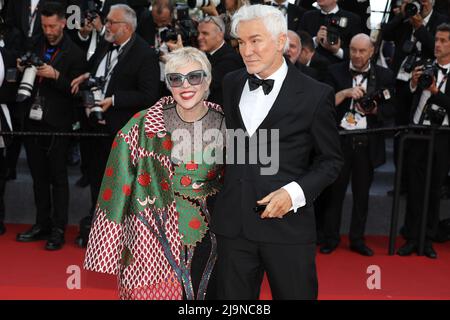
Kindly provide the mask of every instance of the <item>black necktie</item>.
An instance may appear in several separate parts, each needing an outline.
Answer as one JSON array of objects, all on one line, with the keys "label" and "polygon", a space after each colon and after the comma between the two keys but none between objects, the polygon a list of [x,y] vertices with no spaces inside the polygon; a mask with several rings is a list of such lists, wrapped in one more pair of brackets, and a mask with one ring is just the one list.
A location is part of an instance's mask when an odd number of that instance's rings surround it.
[{"label": "black necktie", "polygon": [[444,68],[439,65],[435,65],[437,66],[440,71],[441,69],[441,71],[445,76],[447,73],[448,69]]},{"label": "black necktie", "polygon": [[111,52],[115,50],[118,50],[120,46],[118,45],[110,45],[109,49],[108,47],[108,52]]},{"label": "black necktie", "polygon": [[257,78],[255,75],[249,75],[248,79],[250,91],[256,90],[259,86],[261,86],[265,95],[268,95],[271,91],[273,89],[274,81],[273,79],[267,79],[265,80]]}]

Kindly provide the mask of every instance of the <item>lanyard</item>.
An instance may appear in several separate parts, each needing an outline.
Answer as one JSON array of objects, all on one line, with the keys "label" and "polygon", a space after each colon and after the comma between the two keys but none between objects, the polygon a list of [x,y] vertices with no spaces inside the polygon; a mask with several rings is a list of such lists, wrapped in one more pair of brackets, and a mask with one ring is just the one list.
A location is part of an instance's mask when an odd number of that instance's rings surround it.
[{"label": "lanyard", "polygon": [[[56,57],[59,53],[60,52],[60,48],[57,48],[53,54],[52,55],[50,59],[49,59],[47,64],[49,64],[51,65],[53,61],[54,61]],[[39,77],[38,81],[39,85],[41,84],[44,79],[43,77]],[[43,57],[45,53],[46,53],[48,49],[45,47],[42,55]]]}]

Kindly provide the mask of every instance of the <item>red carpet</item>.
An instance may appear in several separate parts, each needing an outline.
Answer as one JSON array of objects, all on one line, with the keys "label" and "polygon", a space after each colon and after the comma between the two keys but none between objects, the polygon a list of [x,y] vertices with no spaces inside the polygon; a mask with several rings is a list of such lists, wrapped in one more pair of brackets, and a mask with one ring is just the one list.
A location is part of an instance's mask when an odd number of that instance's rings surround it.
[{"label": "red carpet", "polygon": [[[366,258],[349,251],[346,243],[342,243],[340,248],[332,254],[327,256],[318,254],[317,259],[319,282],[319,299],[450,299],[450,243],[434,245],[439,257],[436,261],[417,256],[403,257],[387,255],[387,237],[368,237],[368,245],[374,249],[375,257]],[[69,228],[66,237],[66,245],[61,251],[49,252],[44,249],[45,242],[19,243],[15,241],[16,233],[26,230],[29,226],[19,225],[7,225],[8,232],[0,238],[0,252],[2,256],[0,266],[0,299],[117,299],[115,277],[81,270],[81,289],[68,290],[66,282],[71,275],[66,272],[70,265],[82,267],[84,252],[73,243],[77,232],[74,227]],[[367,268],[371,265],[376,265],[381,269],[380,289],[368,290],[367,285],[368,276]],[[270,290],[266,280],[262,287],[261,299],[271,299]]]}]

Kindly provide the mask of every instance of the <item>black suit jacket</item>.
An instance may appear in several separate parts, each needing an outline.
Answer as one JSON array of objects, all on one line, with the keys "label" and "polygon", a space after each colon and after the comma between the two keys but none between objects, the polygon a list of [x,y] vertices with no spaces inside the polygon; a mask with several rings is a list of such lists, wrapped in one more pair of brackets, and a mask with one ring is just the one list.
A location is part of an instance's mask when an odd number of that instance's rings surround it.
[{"label": "black suit jacket", "polygon": [[433,11],[427,26],[422,26],[413,32],[413,26],[400,15],[394,16],[389,23],[382,25],[381,31],[383,39],[389,41],[394,41],[395,45],[395,49],[393,65],[393,71],[397,74],[403,61],[407,55],[403,50],[403,46],[406,41],[411,39],[411,35],[414,34],[415,38],[422,44],[422,52],[421,56],[424,58],[434,59],[434,45],[436,29],[439,25],[448,21],[448,17],[442,15],[435,11]]},{"label": "black suit jacket", "polygon": [[225,43],[221,48],[212,55],[209,54],[207,55],[212,67],[212,81],[210,87],[210,94],[207,100],[221,105],[223,104],[223,99],[222,82],[225,75],[232,71],[242,68],[244,65],[241,58],[231,46]]},{"label": "black suit jacket", "polygon": [[[348,52],[348,48],[351,40],[353,36],[361,32],[361,19],[355,14],[351,12],[345,10],[339,9],[337,15],[348,18],[348,24],[346,28],[340,28],[339,30],[341,42],[341,47],[344,51],[344,59],[342,60],[338,58],[330,52],[326,50],[321,46],[319,45],[316,49],[317,52],[326,58],[332,63],[336,63],[341,62],[349,57]],[[299,29],[308,32],[312,37],[316,37],[318,31],[322,25],[325,25],[325,17],[321,14],[320,10],[310,10],[305,13],[300,23]]]},{"label": "black suit jacket", "polygon": [[[114,101],[115,105],[110,107],[105,114],[105,118],[107,123],[107,131],[111,133],[117,133],[135,113],[152,105],[159,99],[159,78],[160,74],[158,58],[156,54],[140,36],[134,34],[130,40],[125,46],[122,53],[119,57],[118,61],[112,72],[111,78],[104,97],[110,97],[114,94]],[[100,63],[106,54],[110,44],[104,40],[97,48],[96,52],[89,61],[91,74],[95,74]]]},{"label": "black suit jacket", "polygon": [[[26,124],[31,125],[45,125],[56,130],[71,130],[73,120],[75,100],[71,92],[71,81],[76,77],[82,74],[86,69],[85,60],[82,52],[71,40],[69,36],[65,34],[62,41],[59,52],[55,57],[53,61],[48,63],[61,73],[58,80],[48,79],[44,79],[39,83],[39,77],[36,77],[33,97],[39,88],[39,95],[45,98],[45,108],[43,116],[43,120],[39,123],[27,119]],[[42,58],[45,51],[46,41],[42,35],[34,51],[37,54]],[[31,97],[26,104],[28,110],[33,99]],[[28,118],[29,110],[24,115]]]},{"label": "black suit jacket", "polygon": [[[29,22],[31,2],[30,0],[14,0],[8,2],[7,13],[6,20],[8,24],[15,27],[21,31],[23,37],[26,41],[25,45],[27,50],[32,50],[37,44],[42,33],[41,21],[40,14],[40,9],[45,2],[52,1],[50,0],[40,0],[37,7],[36,16],[31,39],[28,38],[28,34],[30,26]],[[64,7],[67,7],[67,0],[56,0],[56,2],[62,3]]]},{"label": "black suit jacket", "polygon": [[[224,186],[217,198],[212,223],[212,229],[215,233],[232,238],[242,234],[249,240],[276,243],[313,243],[315,239],[315,220],[312,206],[314,201],[326,186],[332,183],[338,175],[342,164],[342,158],[338,135],[334,119],[334,94],[331,88],[302,74],[293,65],[289,64],[288,72],[273,106],[255,134],[258,138],[262,129],[279,129],[279,169],[275,175],[261,175],[260,168],[267,167],[258,160],[256,164],[226,164]],[[257,200],[295,180],[302,188],[306,198],[306,207],[299,208],[297,213],[290,212],[281,219],[261,219],[253,210]],[[224,109],[227,129],[245,130],[239,109],[239,103],[248,74],[244,68],[228,74],[224,80]],[[276,144],[277,140],[271,141],[271,132],[268,132],[268,143],[260,142],[270,150],[272,143]],[[314,158],[310,157],[314,151]]]},{"label": "black suit jacket", "polygon": [[[287,12],[287,19],[288,29],[291,30],[296,31],[298,30],[300,21],[303,15],[306,11],[307,10],[299,6],[295,5],[291,3],[288,3]],[[272,5],[271,1],[266,3],[268,5]]]},{"label": "black suit jacket", "polygon": [[[349,70],[349,62],[344,62],[339,64],[331,65],[328,72],[327,83],[334,87],[336,93],[342,90],[353,87],[352,76]],[[393,92],[395,84],[394,76],[391,70],[374,64],[374,71],[369,73],[367,88],[372,87],[376,90],[380,89],[389,88]],[[376,128],[381,127],[389,120],[393,118],[395,111],[395,99],[392,97],[389,101],[378,106],[378,111],[377,115],[367,115],[367,128]],[[371,161],[373,166],[377,167],[385,162],[385,144],[384,135],[369,135],[369,144]],[[351,103],[351,99],[345,99],[340,105],[336,106],[336,120],[338,127],[344,115],[350,110]]]},{"label": "black suit jacket", "polygon": [[295,65],[301,72],[310,77],[318,81],[319,81],[319,76],[318,71],[310,67],[297,62]]},{"label": "black suit jacket", "polygon": [[329,64],[330,66],[330,61],[326,58],[319,54],[319,53],[315,52],[311,59],[311,61],[309,66],[313,69],[317,71],[318,75],[318,80],[322,82],[325,81],[327,75],[328,69]]}]

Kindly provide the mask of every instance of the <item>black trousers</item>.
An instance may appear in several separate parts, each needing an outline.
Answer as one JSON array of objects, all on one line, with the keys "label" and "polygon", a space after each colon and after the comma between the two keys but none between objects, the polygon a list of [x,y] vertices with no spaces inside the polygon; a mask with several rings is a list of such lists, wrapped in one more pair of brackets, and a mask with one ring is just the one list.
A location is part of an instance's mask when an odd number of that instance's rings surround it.
[{"label": "black trousers", "polygon": [[339,243],[340,239],[340,230],[343,204],[348,184],[351,177],[352,187],[353,201],[351,223],[349,235],[351,244],[357,245],[364,243],[364,236],[365,228],[368,212],[369,190],[372,183],[374,169],[370,159],[369,146],[367,136],[347,136],[342,138],[342,148],[344,156],[344,165],[336,181],[332,184],[329,199],[329,203],[326,210],[324,227],[325,241],[330,244],[335,245]]},{"label": "black trousers", "polygon": [[248,240],[242,236],[232,239],[218,235],[218,259],[217,264],[218,298],[222,300],[238,299],[243,300],[255,300],[259,298],[260,289],[264,273],[266,271],[271,289],[273,299],[317,299],[318,293],[318,284],[315,261],[315,254],[316,248],[315,243],[307,244],[278,244],[257,242]]},{"label": "black trousers", "polygon": [[[408,182],[407,209],[405,220],[406,234],[407,239],[414,241],[418,240],[423,207],[424,201],[425,189],[426,169],[428,153],[428,142],[419,140],[413,142],[410,146],[406,157],[407,161],[407,172],[409,177],[415,177]],[[450,156],[449,147],[449,133],[436,134],[435,146],[434,149],[430,191],[429,196],[429,204],[427,214],[426,239],[433,239],[436,235],[439,221],[440,199],[440,190],[447,176],[449,168],[449,160]]]},{"label": "black trousers", "polygon": [[0,148],[0,222],[4,222],[5,216],[5,209],[4,198],[6,183],[6,166],[4,152],[4,148]]},{"label": "black trousers", "polygon": [[88,167],[88,171],[91,191],[91,195],[92,205],[91,214],[93,214],[97,200],[100,190],[106,166],[109,156],[114,136],[109,137],[93,138],[92,139],[88,146],[92,149],[89,151],[90,157]]},{"label": "black trousers", "polygon": [[68,218],[69,190],[67,168],[67,156],[70,138],[66,137],[46,136],[29,136],[24,139],[24,142],[28,163],[33,180],[33,187],[37,214],[36,223],[45,227],[56,227],[64,230],[67,224]]}]

